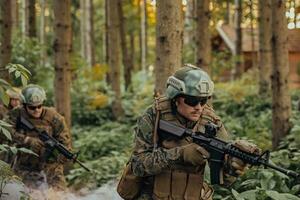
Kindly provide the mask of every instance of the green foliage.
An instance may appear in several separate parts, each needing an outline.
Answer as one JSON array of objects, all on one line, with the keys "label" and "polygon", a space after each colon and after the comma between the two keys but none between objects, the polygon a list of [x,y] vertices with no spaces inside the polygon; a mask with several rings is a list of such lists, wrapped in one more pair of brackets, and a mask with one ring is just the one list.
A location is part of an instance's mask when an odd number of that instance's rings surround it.
[{"label": "green foliage", "polygon": [[81,150],[79,158],[90,168],[94,170],[91,174],[76,166],[77,168],[73,169],[67,177],[69,184],[75,187],[82,187],[83,182],[85,187],[96,187],[118,176],[124,165],[128,160],[133,138],[132,127],[127,125],[114,122],[104,124],[100,127],[94,127],[90,126],[84,127],[74,127],[73,132],[75,140],[74,145],[75,149]]}]

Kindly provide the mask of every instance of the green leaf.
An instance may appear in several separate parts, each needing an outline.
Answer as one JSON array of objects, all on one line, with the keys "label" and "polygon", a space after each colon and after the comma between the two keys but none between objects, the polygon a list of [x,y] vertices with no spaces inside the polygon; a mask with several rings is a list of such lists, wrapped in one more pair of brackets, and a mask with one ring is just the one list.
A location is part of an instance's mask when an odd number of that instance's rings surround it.
[{"label": "green leaf", "polygon": [[241,197],[246,199],[249,200],[256,200],[257,194],[256,195],[257,190],[250,190],[240,193],[240,195]]},{"label": "green leaf", "polygon": [[236,200],[246,200],[240,196],[240,195],[236,190],[232,189],[231,191],[233,195]]},{"label": "green leaf", "polygon": [[17,67],[22,71],[27,74],[31,75],[31,72],[22,65],[20,64],[16,64]]},{"label": "green leaf", "polygon": [[27,78],[22,75],[21,76],[21,81],[23,86],[26,86],[27,84]]},{"label": "green leaf", "polygon": [[294,195],[286,193],[281,193],[281,194],[276,191],[271,190],[267,190],[269,191],[266,191],[266,194],[271,198],[275,200],[300,200],[300,198]]},{"label": "green leaf", "polygon": [[2,120],[0,120],[0,126],[8,127],[12,127],[12,125]]},{"label": "green leaf", "polygon": [[6,129],[2,127],[0,127],[1,134],[2,133],[3,133],[5,137],[11,141],[12,139],[10,132]]},{"label": "green leaf", "polygon": [[15,77],[18,78],[21,76],[21,72],[20,71],[16,71],[15,73]]},{"label": "green leaf", "polygon": [[10,151],[14,154],[16,154],[18,150],[16,147],[10,147]]},{"label": "green leaf", "polygon": [[26,148],[18,148],[18,151],[25,153],[34,155],[38,157],[38,155],[31,150]]}]

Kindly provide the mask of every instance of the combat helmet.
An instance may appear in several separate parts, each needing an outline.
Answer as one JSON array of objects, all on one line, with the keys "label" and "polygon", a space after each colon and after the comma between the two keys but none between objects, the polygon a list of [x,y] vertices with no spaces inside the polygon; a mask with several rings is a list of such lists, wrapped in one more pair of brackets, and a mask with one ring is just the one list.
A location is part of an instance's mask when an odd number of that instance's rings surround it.
[{"label": "combat helmet", "polygon": [[166,96],[170,99],[172,99],[180,95],[185,95],[199,97],[208,97],[212,96],[214,88],[214,84],[207,73],[201,69],[197,67],[190,64],[185,64],[183,67],[176,71],[173,75],[168,78],[167,83]]},{"label": "combat helmet", "polygon": [[46,99],[46,94],[43,88],[38,85],[31,84],[27,86],[22,90],[22,96],[21,94],[22,100],[22,101],[24,104],[35,105],[39,105],[43,104],[43,103]]},{"label": "combat helmet", "polygon": [[6,93],[10,99],[17,99],[21,100],[21,90],[19,88],[13,87],[8,89],[7,88]]}]

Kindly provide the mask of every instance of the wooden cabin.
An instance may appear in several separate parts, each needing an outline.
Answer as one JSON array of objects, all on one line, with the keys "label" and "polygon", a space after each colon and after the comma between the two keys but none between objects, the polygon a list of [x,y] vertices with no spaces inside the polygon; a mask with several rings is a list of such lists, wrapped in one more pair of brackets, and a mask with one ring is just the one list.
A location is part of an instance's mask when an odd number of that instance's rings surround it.
[{"label": "wooden cabin", "polygon": [[[300,88],[300,29],[292,29],[288,31],[288,38],[289,60],[289,68],[290,66],[289,80],[291,88]],[[251,32],[251,28],[242,28],[242,47],[244,63],[244,71],[246,71],[254,66],[252,63],[254,59],[257,63],[258,49],[259,42],[258,39],[258,29],[253,29],[253,34],[254,38],[252,43]],[[229,49],[232,54],[233,54],[235,50],[235,46],[234,42],[236,38],[235,30],[233,26],[223,24],[219,24],[217,27],[218,34],[222,40],[221,46],[225,45],[224,46]],[[228,77],[224,79],[230,79]],[[231,74],[227,72],[226,74]]]}]

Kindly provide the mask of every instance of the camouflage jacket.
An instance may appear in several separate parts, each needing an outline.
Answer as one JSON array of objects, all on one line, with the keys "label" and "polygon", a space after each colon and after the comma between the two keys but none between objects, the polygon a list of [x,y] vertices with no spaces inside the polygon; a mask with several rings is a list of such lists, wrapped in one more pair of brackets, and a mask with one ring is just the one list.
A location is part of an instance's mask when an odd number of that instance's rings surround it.
[{"label": "camouflage jacket", "polygon": [[[135,144],[131,160],[132,164],[132,169],[134,174],[142,177],[156,175],[162,172],[163,170],[172,168],[172,165],[183,164],[180,153],[178,148],[180,144],[173,148],[165,148],[160,145],[164,142],[165,138],[160,138],[158,143],[158,147],[154,152],[153,135],[155,125],[156,111],[157,109],[153,103],[153,106],[147,109],[145,113],[140,117],[138,118],[137,125],[135,129]],[[213,109],[209,105],[205,105],[205,107],[198,122],[189,121],[182,116],[178,113],[174,114],[171,109],[170,101],[165,98],[161,98],[163,99],[160,103],[161,107],[163,107],[160,112],[160,119],[171,121],[179,125],[180,126],[192,129],[197,125],[197,131],[204,132],[204,125],[209,122],[215,123],[219,128],[217,133],[217,137],[227,141],[229,137],[219,117],[215,114]]]},{"label": "camouflage jacket", "polygon": [[[69,149],[71,149],[71,140],[69,131],[63,116],[56,112],[54,108],[44,107],[41,117],[37,119],[31,117],[27,114],[26,110],[22,107],[17,108],[12,110],[8,112],[7,116],[5,117],[5,121],[13,125],[11,129],[12,139],[12,143],[18,147],[22,147],[29,148],[31,147],[24,144],[24,140],[26,136],[34,137],[38,137],[37,133],[20,128],[19,119],[20,116],[24,117],[32,123],[35,127],[39,129],[44,130],[51,136],[60,142]],[[16,165],[15,167],[26,170],[36,170],[38,171],[46,165],[50,163],[47,162],[43,163],[42,159],[36,156],[28,154],[23,153],[19,153]]]},{"label": "camouflage jacket", "polygon": [[1,104],[0,105],[0,120],[2,120],[7,113],[8,112],[8,108]]}]

